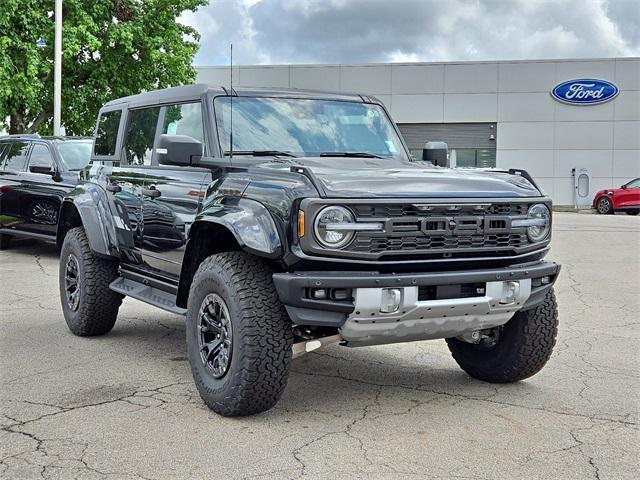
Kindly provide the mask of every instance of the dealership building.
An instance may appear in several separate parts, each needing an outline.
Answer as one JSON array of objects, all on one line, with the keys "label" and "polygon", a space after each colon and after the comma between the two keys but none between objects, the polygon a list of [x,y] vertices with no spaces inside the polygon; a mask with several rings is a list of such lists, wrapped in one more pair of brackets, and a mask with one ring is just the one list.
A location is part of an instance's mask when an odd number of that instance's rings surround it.
[{"label": "dealership building", "polygon": [[[605,59],[375,64],[353,65],[267,65],[234,67],[234,85],[242,87],[279,87],[364,93],[375,96],[387,106],[415,157],[421,158],[423,145],[429,141],[446,141],[458,167],[470,166],[526,169],[558,205],[573,205],[578,191],[578,203],[588,203],[597,190],[620,185],[640,175],[640,58],[611,58]],[[197,81],[214,85],[229,85],[229,67],[197,67]]]}]

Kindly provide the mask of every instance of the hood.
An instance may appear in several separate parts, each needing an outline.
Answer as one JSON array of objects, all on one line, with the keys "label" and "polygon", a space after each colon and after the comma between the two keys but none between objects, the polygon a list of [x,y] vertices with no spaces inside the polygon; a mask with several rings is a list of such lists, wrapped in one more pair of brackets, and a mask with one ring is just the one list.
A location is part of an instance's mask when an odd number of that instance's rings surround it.
[{"label": "hood", "polygon": [[[452,169],[434,166],[427,162],[418,161],[410,162],[387,159],[367,159],[332,157],[312,158],[293,158],[294,163],[309,168],[321,184],[329,198],[406,197],[477,198],[504,198],[537,197],[542,195],[529,181],[518,175],[512,175],[504,172],[469,168]],[[290,169],[291,164],[271,163],[262,165],[265,167]]]}]

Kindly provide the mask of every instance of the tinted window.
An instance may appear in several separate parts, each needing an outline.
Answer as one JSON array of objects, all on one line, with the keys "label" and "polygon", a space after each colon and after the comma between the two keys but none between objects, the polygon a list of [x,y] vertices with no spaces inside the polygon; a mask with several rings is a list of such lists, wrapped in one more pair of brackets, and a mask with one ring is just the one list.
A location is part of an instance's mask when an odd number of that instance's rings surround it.
[{"label": "tinted window", "polygon": [[90,141],[76,141],[66,142],[57,144],[58,151],[63,162],[69,170],[80,170],[87,166],[90,162],[92,142]]},{"label": "tinted window", "polygon": [[156,107],[129,111],[128,122],[126,131],[125,152],[127,163],[135,165],[150,165],[152,154],[160,107]]},{"label": "tinted window", "polygon": [[186,135],[203,142],[204,137],[203,132],[203,127],[201,109],[201,103],[187,103],[189,104],[172,105],[166,107],[165,116],[163,124],[163,128],[161,133],[173,135]]},{"label": "tinted window", "polygon": [[113,156],[116,152],[116,144],[120,120],[122,114],[121,110],[115,110],[117,111],[106,112],[101,115],[98,121],[98,126],[96,134],[95,147],[95,154],[98,155]]},{"label": "tinted window", "polygon": [[[233,101],[233,149],[237,151],[255,151],[278,150],[306,156],[318,156],[323,153],[340,152],[356,152],[391,158],[406,158],[404,148],[389,118],[380,106],[368,103],[314,99],[260,98],[236,97]],[[217,127],[222,150],[227,153],[230,149],[231,107],[230,97],[216,97],[215,102]]]},{"label": "tinted window", "polygon": [[21,171],[25,168],[29,146],[26,142],[12,142],[5,154],[6,156],[4,164],[5,170],[12,171]]}]

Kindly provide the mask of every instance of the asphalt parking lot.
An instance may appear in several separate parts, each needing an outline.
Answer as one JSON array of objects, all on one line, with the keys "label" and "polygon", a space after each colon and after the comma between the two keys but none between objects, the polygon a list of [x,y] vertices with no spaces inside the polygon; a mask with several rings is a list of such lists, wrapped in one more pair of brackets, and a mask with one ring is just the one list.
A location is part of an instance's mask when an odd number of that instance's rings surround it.
[{"label": "asphalt parking lot", "polygon": [[470,379],[452,360],[443,341],[353,349],[335,346],[295,359],[289,385],[281,402],[268,413],[248,418],[227,419],[210,412],[199,399],[186,361],[183,319],[126,298],[115,329],[104,338],[75,338],[66,328],[59,305],[55,248],[26,240],[0,253],[0,479],[36,478],[297,478],[301,476],[334,478],[541,479],[636,479],[640,452],[639,408],[640,402],[640,218],[623,215],[605,216],[557,213],[551,258],[564,264],[556,289],[560,315],[560,331],[554,355],[542,373],[520,384],[495,386]]}]

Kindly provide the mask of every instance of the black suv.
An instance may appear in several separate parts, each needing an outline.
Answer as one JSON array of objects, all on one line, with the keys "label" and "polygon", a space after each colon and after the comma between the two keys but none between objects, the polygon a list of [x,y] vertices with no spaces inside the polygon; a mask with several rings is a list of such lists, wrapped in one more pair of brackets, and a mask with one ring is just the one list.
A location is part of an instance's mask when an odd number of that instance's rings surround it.
[{"label": "black suv", "polygon": [[250,415],[273,407],[284,391],[292,357],[335,341],[347,347],[445,338],[458,364],[472,376],[490,382],[515,382],[537,373],[550,358],[557,330],[557,311],[552,287],[561,266],[542,260],[549,248],[551,229],[551,202],[524,171],[451,170],[413,159],[382,103],[370,96],[286,90],[231,90],[194,85],[140,94],[110,102],[99,111],[91,164],[84,181],[63,202],[57,236],[63,243],[60,267],[60,295],[66,322],[73,333],[83,336],[106,334],[113,328],[123,296],[129,296],[186,317],[187,351],[195,383],[206,405],[222,415]]},{"label": "black suv", "polygon": [[92,139],[76,137],[41,137],[35,133],[31,135],[15,135],[0,137],[0,248],[6,248],[13,236],[31,237],[49,241],[56,241],[58,214],[64,197],[78,184],[80,171],[89,164],[91,156]]}]

